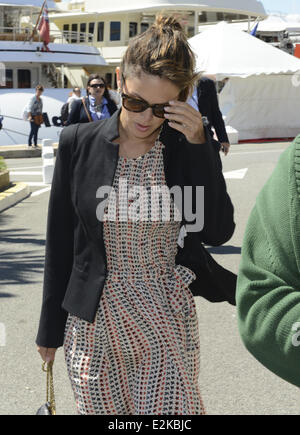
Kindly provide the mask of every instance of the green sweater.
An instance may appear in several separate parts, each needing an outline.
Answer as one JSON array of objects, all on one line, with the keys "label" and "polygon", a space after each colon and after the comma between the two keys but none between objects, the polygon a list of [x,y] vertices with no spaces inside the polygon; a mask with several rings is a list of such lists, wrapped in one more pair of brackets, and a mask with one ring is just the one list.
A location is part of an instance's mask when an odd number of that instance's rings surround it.
[{"label": "green sweater", "polygon": [[237,288],[237,303],[239,331],[243,341],[248,350],[265,366],[270,370],[287,381],[299,387],[300,383],[300,230],[300,135],[282,155],[272,175],[260,193],[248,222],[242,249],[242,259],[239,272]]}]

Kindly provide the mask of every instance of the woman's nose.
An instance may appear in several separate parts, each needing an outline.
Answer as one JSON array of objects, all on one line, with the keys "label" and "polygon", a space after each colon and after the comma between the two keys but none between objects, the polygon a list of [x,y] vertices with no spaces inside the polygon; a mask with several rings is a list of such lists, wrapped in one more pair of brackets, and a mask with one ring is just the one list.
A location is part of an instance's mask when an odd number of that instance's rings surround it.
[{"label": "woman's nose", "polygon": [[151,121],[153,117],[153,112],[151,108],[146,109],[143,113],[142,111],[143,119],[145,121]]}]

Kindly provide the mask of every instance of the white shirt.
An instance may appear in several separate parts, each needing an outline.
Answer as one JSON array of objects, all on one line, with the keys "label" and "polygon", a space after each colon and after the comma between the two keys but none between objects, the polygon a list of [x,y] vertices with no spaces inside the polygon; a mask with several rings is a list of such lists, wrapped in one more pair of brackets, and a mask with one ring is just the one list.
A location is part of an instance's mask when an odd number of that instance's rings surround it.
[{"label": "white shirt", "polygon": [[187,103],[192,107],[198,111],[199,111],[198,102],[198,98],[197,87],[195,86],[191,97],[187,100]]}]

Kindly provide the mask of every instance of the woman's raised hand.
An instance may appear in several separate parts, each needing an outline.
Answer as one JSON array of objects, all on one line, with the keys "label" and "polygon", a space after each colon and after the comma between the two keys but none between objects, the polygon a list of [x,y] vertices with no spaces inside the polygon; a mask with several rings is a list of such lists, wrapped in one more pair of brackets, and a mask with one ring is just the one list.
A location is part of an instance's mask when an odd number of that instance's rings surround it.
[{"label": "woman's raised hand", "polygon": [[169,101],[170,106],[165,107],[166,115],[165,113],[165,118],[169,120],[169,125],[173,128],[184,134],[189,143],[200,144],[207,142],[206,141],[205,133],[202,120],[202,116],[200,112],[196,110],[187,103],[178,101]]}]

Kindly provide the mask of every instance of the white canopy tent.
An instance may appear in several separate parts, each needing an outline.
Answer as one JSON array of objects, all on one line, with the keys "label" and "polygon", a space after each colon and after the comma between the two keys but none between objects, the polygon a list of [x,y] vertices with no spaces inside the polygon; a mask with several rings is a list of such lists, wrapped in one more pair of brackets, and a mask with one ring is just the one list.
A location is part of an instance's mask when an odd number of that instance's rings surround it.
[{"label": "white canopy tent", "polygon": [[[298,23],[295,19],[273,15],[269,15],[266,19],[259,21],[258,22],[258,32],[268,33],[281,32],[287,31],[292,33],[296,33],[300,32],[300,20]],[[250,23],[246,22],[235,22],[229,23],[231,27],[237,30],[241,30],[246,32],[253,29],[258,21],[252,21]],[[199,32],[201,33],[210,29],[216,26],[216,24],[207,24],[199,26]]]},{"label": "white canopy tent", "polygon": [[210,29],[188,40],[197,57],[197,70],[207,75],[214,75],[219,80],[230,78],[220,95],[220,107],[225,119],[225,123],[239,131],[239,140],[270,138],[293,137],[300,133],[300,60],[242,31],[236,30],[226,23],[222,22]]}]

